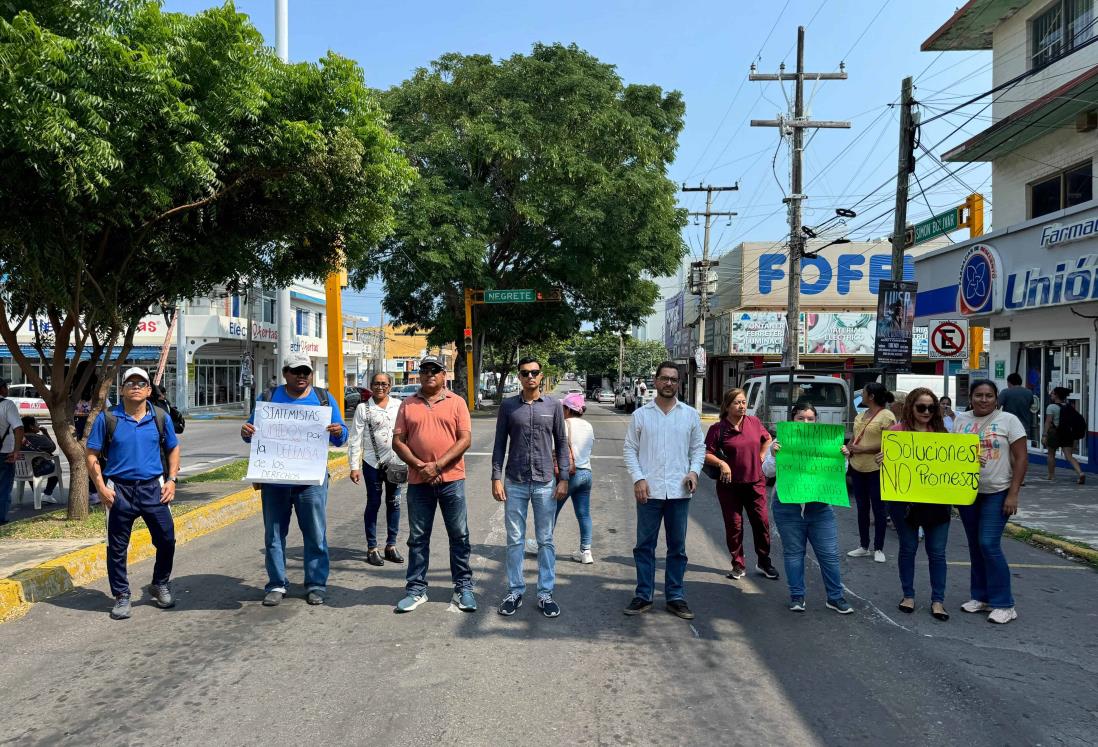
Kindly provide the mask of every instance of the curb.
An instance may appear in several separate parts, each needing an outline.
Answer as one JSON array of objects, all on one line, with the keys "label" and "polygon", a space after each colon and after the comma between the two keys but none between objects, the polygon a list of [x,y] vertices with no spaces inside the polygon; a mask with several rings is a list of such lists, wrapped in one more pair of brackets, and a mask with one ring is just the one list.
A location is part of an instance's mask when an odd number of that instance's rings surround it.
[{"label": "curb", "polygon": [[1049,548],[1059,549],[1066,553],[1079,557],[1094,566],[1098,566],[1098,551],[1088,546],[1067,541],[1045,535],[1038,531],[1013,522],[1008,522],[1005,529],[1005,533],[1016,539]]},{"label": "curb", "polygon": [[[18,618],[33,604],[67,592],[106,577],[106,542],[103,541],[60,556],[0,580],[0,622]],[[177,546],[224,528],[261,511],[260,494],[249,486],[243,489],[175,518],[176,540]],[[129,565],[156,555],[148,529],[139,529],[132,533],[128,555]],[[328,460],[330,479],[337,479],[349,473],[347,456]]]}]

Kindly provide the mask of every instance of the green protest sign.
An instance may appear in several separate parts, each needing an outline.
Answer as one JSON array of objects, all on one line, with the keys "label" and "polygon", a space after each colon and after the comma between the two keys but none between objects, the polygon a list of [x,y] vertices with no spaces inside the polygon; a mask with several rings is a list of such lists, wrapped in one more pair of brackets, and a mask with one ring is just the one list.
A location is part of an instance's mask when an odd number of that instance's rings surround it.
[{"label": "green protest sign", "polygon": [[888,501],[960,505],[971,505],[975,500],[979,480],[980,466],[979,458],[980,448],[978,434],[957,434],[902,431],[885,431],[882,435],[882,451],[884,458],[880,472],[882,499]]},{"label": "green protest sign", "polygon": [[782,447],[776,456],[777,494],[780,503],[795,503],[820,502],[849,508],[849,499],[846,482],[846,460],[841,451],[844,441],[844,427],[832,424],[789,421],[777,423],[777,438]]}]

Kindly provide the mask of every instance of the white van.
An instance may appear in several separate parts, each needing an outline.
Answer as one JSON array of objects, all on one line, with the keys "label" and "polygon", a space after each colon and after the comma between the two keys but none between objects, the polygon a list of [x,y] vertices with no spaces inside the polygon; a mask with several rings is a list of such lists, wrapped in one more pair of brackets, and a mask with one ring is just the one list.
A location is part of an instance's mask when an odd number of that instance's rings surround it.
[{"label": "white van", "polygon": [[791,393],[789,374],[777,374],[771,377],[755,377],[748,379],[744,386],[748,406],[747,413],[761,419],[766,427],[773,430],[777,422],[789,420],[790,406],[807,401],[817,409],[818,422],[844,425],[849,432],[851,427],[852,415],[848,382],[842,379],[824,375],[806,374],[793,374]]}]

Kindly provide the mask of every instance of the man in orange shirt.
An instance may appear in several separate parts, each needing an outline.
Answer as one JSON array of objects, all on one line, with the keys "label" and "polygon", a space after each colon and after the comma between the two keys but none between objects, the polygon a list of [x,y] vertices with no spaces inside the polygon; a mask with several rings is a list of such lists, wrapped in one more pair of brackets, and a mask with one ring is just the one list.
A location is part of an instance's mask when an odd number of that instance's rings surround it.
[{"label": "man in orange shirt", "polygon": [[472,612],[476,610],[470,559],[471,552],[464,487],[465,469],[463,455],[471,444],[471,422],[464,400],[446,389],[443,361],[434,355],[421,359],[419,371],[420,390],[401,404],[394,429],[393,448],[398,457],[409,465],[407,504],[409,527],[406,596],[398,602],[395,612],[409,613],[427,600],[427,576],[432,528],[437,506],[441,510],[449,539],[451,575],[454,587],[452,601],[461,611]]}]

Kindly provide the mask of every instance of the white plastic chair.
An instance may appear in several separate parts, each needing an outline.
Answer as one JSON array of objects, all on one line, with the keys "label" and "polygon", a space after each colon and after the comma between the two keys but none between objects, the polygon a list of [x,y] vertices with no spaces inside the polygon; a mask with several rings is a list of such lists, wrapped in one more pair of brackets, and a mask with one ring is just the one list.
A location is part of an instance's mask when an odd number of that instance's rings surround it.
[{"label": "white plastic chair", "polygon": [[26,483],[31,482],[34,510],[41,510],[43,493],[46,484],[50,478],[56,476],[58,480],[58,489],[64,490],[61,461],[58,455],[52,455],[53,471],[45,475],[37,476],[33,475],[32,462],[33,457],[51,456],[37,452],[25,451],[20,453],[20,457],[15,463],[15,480],[18,486],[17,500],[18,505],[22,505]]}]

